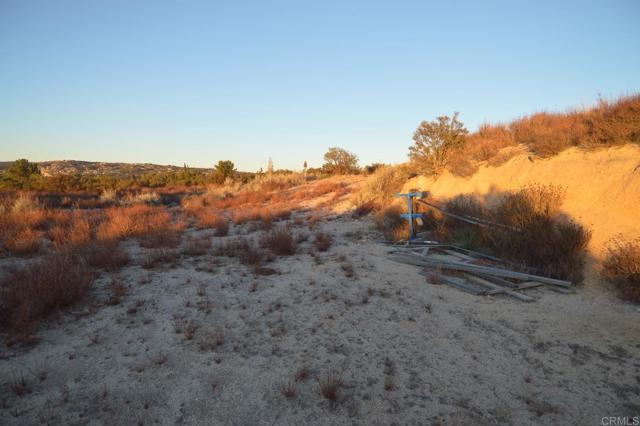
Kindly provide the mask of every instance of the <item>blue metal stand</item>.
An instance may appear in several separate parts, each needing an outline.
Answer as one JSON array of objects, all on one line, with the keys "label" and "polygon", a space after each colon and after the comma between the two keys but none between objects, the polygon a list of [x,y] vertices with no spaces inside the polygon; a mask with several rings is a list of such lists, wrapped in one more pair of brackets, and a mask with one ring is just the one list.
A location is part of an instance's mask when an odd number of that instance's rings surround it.
[{"label": "blue metal stand", "polygon": [[409,243],[417,238],[415,236],[414,225],[414,220],[424,216],[420,213],[414,213],[414,197],[423,198],[429,193],[425,192],[412,192],[410,193],[400,193],[395,195],[402,197],[406,197],[407,201],[407,213],[400,214],[400,216],[409,221]]}]

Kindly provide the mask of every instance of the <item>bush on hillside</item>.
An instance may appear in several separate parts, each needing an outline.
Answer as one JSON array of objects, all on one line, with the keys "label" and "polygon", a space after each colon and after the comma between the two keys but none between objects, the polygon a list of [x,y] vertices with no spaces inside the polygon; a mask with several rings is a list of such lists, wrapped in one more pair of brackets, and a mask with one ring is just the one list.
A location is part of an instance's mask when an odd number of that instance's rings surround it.
[{"label": "bush on hillside", "polygon": [[607,248],[607,255],[603,264],[603,275],[606,279],[614,284],[624,299],[631,301],[635,303],[640,303],[640,238],[630,241],[620,236],[610,241]]}]

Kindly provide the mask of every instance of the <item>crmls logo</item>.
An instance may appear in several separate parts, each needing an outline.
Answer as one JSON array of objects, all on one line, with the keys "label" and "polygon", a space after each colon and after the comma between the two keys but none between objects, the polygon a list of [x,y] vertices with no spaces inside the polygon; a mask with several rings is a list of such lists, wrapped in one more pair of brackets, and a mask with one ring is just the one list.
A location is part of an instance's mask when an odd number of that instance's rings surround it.
[{"label": "crmls logo", "polygon": [[601,421],[601,425],[606,426],[640,426],[640,417],[636,416],[632,417],[615,417],[603,417]]}]

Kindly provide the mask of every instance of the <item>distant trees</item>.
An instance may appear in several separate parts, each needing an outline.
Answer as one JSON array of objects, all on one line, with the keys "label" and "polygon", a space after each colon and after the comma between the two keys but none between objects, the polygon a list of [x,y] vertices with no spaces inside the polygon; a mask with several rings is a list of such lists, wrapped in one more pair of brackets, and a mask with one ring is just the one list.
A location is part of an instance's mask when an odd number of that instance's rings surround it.
[{"label": "distant trees", "polygon": [[409,148],[409,156],[411,160],[417,164],[421,171],[427,174],[435,174],[439,172],[446,166],[452,151],[464,144],[468,131],[458,117],[460,115],[456,112],[453,117],[445,116],[441,116],[432,122],[423,121],[414,133],[413,137],[414,145]]},{"label": "distant trees", "polygon": [[337,147],[331,147],[324,155],[325,162],[322,169],[327,173],[334,174],[343,174],[358,173],[358,157],[354,154],[344,149]]},{"label": "distant trees", "polygon": [[233,162],[229,160],[221,160],[214,166],[214,174],[213,178],[214,182],[219,183],[224,183],[227,178],[232,178],[235,176],[236,172],[235,166]]},{"label": "distant trees", "polygon": [[31,163],[26,159],[18,159],[4,172],[2,186],[17,189],[37,189],[40,183],[42,176],[37,164]]}]

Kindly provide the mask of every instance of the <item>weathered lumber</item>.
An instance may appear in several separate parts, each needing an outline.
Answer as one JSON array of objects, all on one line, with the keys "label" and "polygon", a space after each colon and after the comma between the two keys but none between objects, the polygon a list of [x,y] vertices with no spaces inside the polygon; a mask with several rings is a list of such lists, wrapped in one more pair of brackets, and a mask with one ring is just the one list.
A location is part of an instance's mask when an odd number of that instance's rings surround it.
[{"label": "weathered lumber", "polygon": [[536,300],[534,298],[517,292],[510,288],[500,286],[482,278],[467,274],[465,274],[465,277],[472,281],[491,289],[491,290],[485,293],[488,295],[499,294],[503,293],[525,302],[532,302]]},{"label": "weathered lumber", "polygon": [[445,284],[452,286],[472,294],[477,295],[482,295],[487,294],[485,290],[478,288],[467,282],[463,280],[453,277],[441,274],[439,277]]},{"label": "weathered lumber", "polygon": [[571,287],[571,282],[519,272],[493,267],[488,266],[474,265],[467,263],[456,261],[451,261],[431,260],[428,255],[425,257],[396,255],[392,258],[398,261],[411,264],[418,266],[422,266],[439,267],[445,269],[476,273],[493,276],[511,278],[524,281],[536,281],[551,285],[563,287]]}]

